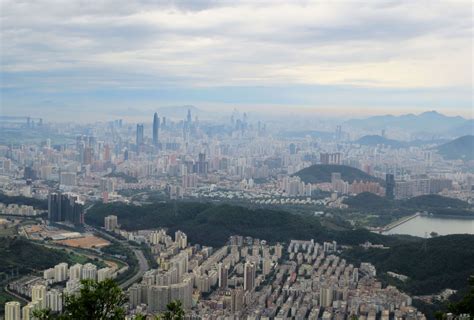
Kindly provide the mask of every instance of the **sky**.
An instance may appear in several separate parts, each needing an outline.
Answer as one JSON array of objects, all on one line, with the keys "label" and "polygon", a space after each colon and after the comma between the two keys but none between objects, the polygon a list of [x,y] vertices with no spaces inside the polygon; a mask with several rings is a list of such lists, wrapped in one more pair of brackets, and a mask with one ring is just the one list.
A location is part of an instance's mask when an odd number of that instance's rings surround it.
[{"label": "sky", "polygon": [[41,114],[47,117],[66,117],[74,113],[98,114],[112,116],[119,110],[190,104],[200,108],[218,111],[237,109],[268,112],[289,110],[340,116],[434,111],[473,118],[472,62],[473,10],[471,1],[248,1],[136,1],[122,0],[68,1],[38,0],[34,1],[0,0],[0,73],[0,114]]}]

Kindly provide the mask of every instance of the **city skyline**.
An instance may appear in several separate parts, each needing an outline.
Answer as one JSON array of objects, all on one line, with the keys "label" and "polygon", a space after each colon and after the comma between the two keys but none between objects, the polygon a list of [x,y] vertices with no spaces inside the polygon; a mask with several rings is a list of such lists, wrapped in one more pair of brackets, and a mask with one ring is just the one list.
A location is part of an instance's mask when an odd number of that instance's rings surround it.
[{"label": "city skyline", "polygon": [[68,0],[0,0],[0,320],[108,319],[125,320],[155,319],[252,320],[468,320],[474,315],[474,205],[473,2],[466,0],[263,0],[259,1],[173,0]]}]

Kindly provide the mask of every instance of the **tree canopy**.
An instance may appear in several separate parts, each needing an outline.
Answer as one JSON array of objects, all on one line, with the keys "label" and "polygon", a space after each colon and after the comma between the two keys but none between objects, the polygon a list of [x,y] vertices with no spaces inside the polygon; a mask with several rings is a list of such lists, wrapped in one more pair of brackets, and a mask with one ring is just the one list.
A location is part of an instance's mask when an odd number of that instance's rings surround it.
[{"label": "tree canopy", "polygon": [[125,309],[122,307],[126,299],[122,290],[114,280],[108,279],[100,282],[89,280],[81,280],[82,285],[79,293],[75,295],[66,295],[64,306],[62,314],[56,315],[48,310],[42,310],[33,314],[40,320],[58,319],[63,320],[87,320],[91,319],[104,320],[120,320],[125,319]]}]

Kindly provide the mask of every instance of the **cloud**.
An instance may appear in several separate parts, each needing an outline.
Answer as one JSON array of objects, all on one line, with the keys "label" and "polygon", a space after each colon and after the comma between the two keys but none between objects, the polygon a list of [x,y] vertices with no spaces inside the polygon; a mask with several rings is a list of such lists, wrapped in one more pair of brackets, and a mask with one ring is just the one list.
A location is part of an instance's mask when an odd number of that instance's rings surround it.
[{"label": "cloud", "polygon": [[158,87],[205,88],[228,86],[294,86],[298,85],[333,86],[361,86],[371,88],[444,88],[472,86],[472,18],[470,1],[287,1],[224,2],[210,1],[127,1],[123,0],[79,1],[56,1],[50,0],[28,1],[2,0],[1,5],[1,51],[2,87],[42,92],[135,89],[147,90]]}]

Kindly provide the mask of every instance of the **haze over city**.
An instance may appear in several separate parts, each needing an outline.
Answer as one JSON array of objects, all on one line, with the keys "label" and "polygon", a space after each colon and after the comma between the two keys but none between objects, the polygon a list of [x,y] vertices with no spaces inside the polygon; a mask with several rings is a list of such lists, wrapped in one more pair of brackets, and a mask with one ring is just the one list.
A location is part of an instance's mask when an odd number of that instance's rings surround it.
[{"label": "haze over city", "polygon": [[472,320],[474,315],[474,135],[472,69],[473,10],[472,1],[250,1],[48,0],[26,1],[0,0],[0,320],[200,320]]}]

